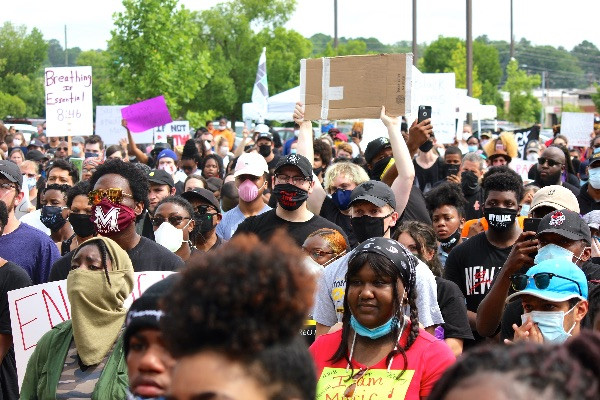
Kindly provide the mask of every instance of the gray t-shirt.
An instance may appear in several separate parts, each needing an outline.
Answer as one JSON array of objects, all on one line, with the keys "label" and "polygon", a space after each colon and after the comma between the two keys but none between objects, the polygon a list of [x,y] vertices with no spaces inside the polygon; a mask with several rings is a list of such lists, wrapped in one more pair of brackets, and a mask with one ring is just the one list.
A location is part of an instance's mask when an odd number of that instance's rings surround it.
[{"label": "gray t-shirt", "polygon": [[[246,218],[239,208],[239,205],[234,208],[228,211],[223,214],[221,222],[217,225],[216,232],[218,236],[227,241],[229,241],[235,232],[239,224],[245,220]],[[265,204],[265,205],[258,215],[271,210],[271,207]]]},{"label": "gray t-shirt", "polygon": [[[346,285],[345,277],[348,266],[348,262],[352,255],[352,251],[325,268],[319,279],[313,317],[316,322],[326,326],[332,326],[342,321],[344,309],[343,302]],[[437,300],[437,286],[434,275],[424,263],[419,260],[416,269],[416,285],[417,297],[416,301],[420,323],[425,327],[441,324],[444,322]],[[407,306],[403,313],[408,316],[410,311]]]}]

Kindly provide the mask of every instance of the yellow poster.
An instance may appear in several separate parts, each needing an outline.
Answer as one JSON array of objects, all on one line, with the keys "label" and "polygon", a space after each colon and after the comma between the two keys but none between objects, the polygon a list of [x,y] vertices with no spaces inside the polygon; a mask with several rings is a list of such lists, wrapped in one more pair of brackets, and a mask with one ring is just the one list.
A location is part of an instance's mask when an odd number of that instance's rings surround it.
[{"label": "yellow poster", "polygon": [[[396,370],[388,371],[385,369],[379,369],[367,370],[358,380],[351,377],[357,375],[358,369],[334,368],[325,367],[323,370],[317,385],[317,393],[316,400],[404,400],[411,381],[414,374],[414,370],[407,370],[400,376],[401,371]],[[344,397],[349,388],[352,384],[356,384],[350,397]]]}]

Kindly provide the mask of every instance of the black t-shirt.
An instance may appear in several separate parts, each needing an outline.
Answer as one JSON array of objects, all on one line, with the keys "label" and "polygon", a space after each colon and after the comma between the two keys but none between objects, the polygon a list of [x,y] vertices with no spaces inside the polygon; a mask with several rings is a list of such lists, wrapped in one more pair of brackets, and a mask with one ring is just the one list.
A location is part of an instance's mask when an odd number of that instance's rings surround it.
[{"label": "black t-shirt", "polygon": [[423,193],[427,193],[434,185],[437,182],[445,178],[445,171],[444,162],[442,158],[438,157],[431,167],[426,169],[422,167],[417,163],[416,159],[413,159],[413,163],[415,171],[415,183]]},{"label": "black t-shirt", "polygon": [[284,227],[290,236],[294,239],[298,246],[302,246],[308,235],[322,228],[328,228],[338,230],[343,236],[347,243],[349,242],[344,230],[337,225],[318,215],[314,215],[310,220],[303,222],[290,222],[281,218],[276,215],[276,208],[261,214],[246,218],[238,227],[233,236],[243,232],[256,234],[262,241],[267,241],[278,228]]},{"label": "black t-shirt", "polygon": [[436,276],[437,292],[437,301],[444,320],[443,325],[445,338],[454,338],[466,340],[473,340],[473,335],[470,328],[468,320],[465,299],[459,287],[453,282]]},{"label": "black t-shirt", "polygon": [[359,243],[353,232],[353,229],[351,223],[351,217],[348,215],[344,215],[329,196],[326,196],[321,207],[320,216],[332,222],[342,228],[344,232],[347,236],[350,242],[350,247],[352,248],[356,247]]},{"label": "black t-shirt", "polygon": [[579,194],[577,198],[579,204],[580,210],[581,215],[584,215],[592,211],[596,210],[600,210],[600,202],[596,202],[588,193],[588,187],[589,183],[587,183],[582,186]]},{"label": "black t-shirt", "polygon": [[467,204],[465,208],[465,218],[468,222],[468,220],[476,219],[484,217],[483,210],[483,206],[484,202],[482,186],[478,186],[478,187],[475,193],[468,196],[463,192],[467,201]]},{"label": "black t-shirt", "polygon": [[399,219],[399,223],[406,221],[419,221],[429,225],[433,224],[432,223],[431,219],[426,207],[424,197],[421,191],[417,186],[413,185],[405,208]]},{"label": "black t-shirt", "polygon": [[[32,285],[32,281],[25,270],[12,262],[6,262],[0,269],[0,334],[12,335],[11,321],[7,293],[9,291],[26,287]],[[14,347],[15,346],[11,346],[4,358],[0,367],[0,400],[10,400],[19,398],[19,392]]]},{"label": "black t-shirt", "polygon": [[[133,249],[127,251],[133,266],[135,272],[148,271],[174,271],[183,266],[183,260],[178,256],[164,247],[151,240],[141,236],[140,241]],[[57,260],[52,267],[48,281],[57,281],[66,279],[71,267],[72,252],[69,253]]]},{"label": "black t-shirt", "polygon": [[277,164],[281,158],[281,156],[276,154],[274,154],[274,158],[269,162],[267,162],[268,168],[271,173],[273,172]]}]

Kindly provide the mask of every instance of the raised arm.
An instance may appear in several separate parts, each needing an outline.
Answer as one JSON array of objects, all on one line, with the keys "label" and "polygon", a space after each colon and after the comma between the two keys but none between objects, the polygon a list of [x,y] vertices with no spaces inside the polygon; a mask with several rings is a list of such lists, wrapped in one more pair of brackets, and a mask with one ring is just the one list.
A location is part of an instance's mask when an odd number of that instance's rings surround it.
[{"label": "raised arm", "polygon": [[[312,164],[314,160],[313,135],[311,121],[304,121],[304,106],[301,102],[297,102],[295,108],[293,117],[295,122],[300,126],[297,144],[297,153],[306,157]],[[307,201],[308,210],[319,216],[323,202],[327,194],[318,181],[317,181]],[[317,179],[313,173],[313,180]]]},{"label": "raised arm", "polygon": [[401,123],[400,119],[390,117],[385,114],[385,107],[382,106],[380,117],[387,129],[393,153],[396,168],[398,172],[398,176],[392,183],[391,188],[394,193],[396,200],[396,210],[401,216],[408,201],[415,174],[414,168],[409,151],[400,131],[400,127]]},{"label": "raised arm", "polygon": [[136,145],[132,135],[127,125],[127,121],[124,119],[122,119],[122,126],[126,129],[127,133],[128,145],[128,154],[133,154],[137,158],[138,162],[146,164],[148,160],[148,156],[139,149]]},{"label": "raised arm", "polygon": [[240,156],[244,153],[245,146],[250,142],[249,135],[249,131],[245,126],[242,133],[242,139],[238,146],[236,148],[234,152],[234,158],[236,158]]}]

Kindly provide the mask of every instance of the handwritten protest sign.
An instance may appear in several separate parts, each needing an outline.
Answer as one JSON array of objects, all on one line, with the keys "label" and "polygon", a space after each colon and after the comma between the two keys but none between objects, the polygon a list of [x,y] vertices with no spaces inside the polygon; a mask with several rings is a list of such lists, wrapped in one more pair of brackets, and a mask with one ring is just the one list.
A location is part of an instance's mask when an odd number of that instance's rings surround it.
[{"label": "handwritten protest sign", "polygon": [[93,131],[92,67],[88,66],[83,67],[58,67],[46,68],[44,77],[46,118],[46,136],[61,136],[92,135]]},{"label": "handwritten protest sign", "polygon": [[[28,361],[35,348],[36,344],[42,336],[56,325],[71,318],[69,302],[66,287],[66,280],[26,287],[8,292],[8,298],[17,370],[20,386],[23,380]],[[173,273],[166,271],[135,272],[133,292],[125,302],[125,307],[129,307],[134,299],[139,298],[144,291],[153,284]]]},{"label": "handwritten protest sign", "polygon": [[173,146],[184,145],[186,141],[190,138],[190,134],[189,121],[173,121],[172,123],[161,126],[154,129],[155,134],[156,142],[167,142],[167,137],[172,137],[173,142]]},{"label": "handwritten protest sign", "polygon": [[394,370],[388,371],[385,369],[370,369],[365,372],[363,376],[356,380],[352,379],[352,373],[356,374],[359,371],[355,369],[337,368],[331,368],[327,367],[323,369],[317,385],[316,400],[343,400],[347,398],[343,395],[350,385],[356,382],[356,385],[352,399],[385,399],[398,400],[405,399],[411,381],[414,375],[415,370],[407,370],[400,376],[400,371]]},{"label": "handwritten protest sign", "polygon": [[509,165],[509,167],[519,174],[524,181],[529,180],[528,175],[529,169],[536,164],[536,162],[514,158]]},{"label": "handwritten protest sign", "polygon": [[144,131],[173,122],[168,109],[163,95],[124,107],[121,111],[122,117],[127,120],[129,131],[136,133]]},{"label": "handwritten protest sign", "polygon": [[568,138],[570,146],[580,146],[585,147],[589,146],[590,136],[594,129],[594,113],[585,113],[563,112],[561,120],[561,134],[565,135]]}]

